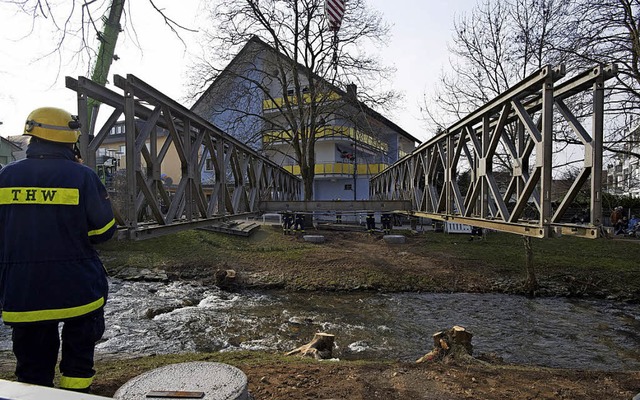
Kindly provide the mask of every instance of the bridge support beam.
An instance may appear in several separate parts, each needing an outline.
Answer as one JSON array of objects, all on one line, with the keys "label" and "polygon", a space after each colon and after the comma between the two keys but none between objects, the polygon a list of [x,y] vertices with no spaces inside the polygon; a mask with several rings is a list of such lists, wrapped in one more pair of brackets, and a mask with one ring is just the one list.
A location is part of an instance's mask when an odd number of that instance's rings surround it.
[{"label": "bridge support beam", "polygon": [[372,200],[349,201],[337,200],[328,200],[326,201],[262,201],[259,208],[263,212],[277,212],[281,211],[304,212],[324,211],[359,212],[364,212],[368,211],[375,212],[391,212],[398,211],[411,212],[411,202],[403,200],[378,201]]}]

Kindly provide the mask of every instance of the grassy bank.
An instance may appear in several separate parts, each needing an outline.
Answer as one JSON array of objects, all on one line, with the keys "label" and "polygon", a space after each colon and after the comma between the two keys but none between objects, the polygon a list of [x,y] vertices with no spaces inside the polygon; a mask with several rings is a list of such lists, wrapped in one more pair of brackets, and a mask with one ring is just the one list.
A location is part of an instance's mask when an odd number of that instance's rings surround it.
[{"label": "grassy bank", "polygon": [[[458,291],[519,293],[520,283],[524,278],[525,253],[522,236],[503,233],[489,233],[484,240],[469,240],[469,235],[453,235],[431,232],[416,234],[401,232],[407,235],[407,244],[389,245],[378,236],[357,232],[316,232],[325,235],[326,243],[317,245],[304,242],[301,237],[284,236],[275,228],[266,226],[247,238],[194,230],[137,242],[113,241],[100,246],[99,250],[108,270],[116,276],[133,269],[147,269],[167,272],[169,279],[203,279],[213,282],[216,271],[235,269],[240,277],[235,283],[247,287],[282,288],[293,290],[362,290],[451,292]],[[533,239],[534,259],[542,295],[613,297],[624,300],[640,300],[640,242],[615,239],[591,240],[564,236],[557,239]]]}]

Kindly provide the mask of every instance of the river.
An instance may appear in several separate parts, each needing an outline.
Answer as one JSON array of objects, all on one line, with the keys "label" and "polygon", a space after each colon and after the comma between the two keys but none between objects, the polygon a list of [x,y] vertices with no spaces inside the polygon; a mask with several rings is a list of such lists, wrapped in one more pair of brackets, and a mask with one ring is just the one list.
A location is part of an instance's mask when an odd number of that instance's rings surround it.
[{"label": "river", "polygon": [[[414,361],[432,349],[432,333],[460,324],[473,333],[474,354],[494,353],[506,362],[565,368],[616,370],[640,369],[640,305],[597,300],[554,298],[533,298],[496,294],[371,293],[367,292],[341,293],[312,292],[246,291],[231,293],[189,282],[157,283],[112,280],[110,298],[106,308],[107,330],[96,351],[105,354],[155,354],[243,350],[288,351],[309,341],[315,332],[335,333],[337,346],[333,356],[343,359],[373,359],[378,358]],[[11,350],[10,330],[3,326],[0,330],[0,350]]]}]

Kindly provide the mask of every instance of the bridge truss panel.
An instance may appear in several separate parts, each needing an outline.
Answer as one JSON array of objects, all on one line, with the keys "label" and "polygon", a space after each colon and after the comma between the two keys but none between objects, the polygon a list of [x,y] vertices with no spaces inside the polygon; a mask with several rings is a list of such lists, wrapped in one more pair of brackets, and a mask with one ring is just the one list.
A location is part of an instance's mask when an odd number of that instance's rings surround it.
[{"label": "bridge truss panel", "polygon": [[[79,144],[87,166],[96,168],[96,153],[115,124],[124,116],[125,136],[126,184],[112,192],[115,217],[120,228],[120,237],[140,239],[211,224],[217,220],[244,216],[260,212],[258,206],[261,201],[292,201],[300,199],[302,187],[300,179],[131,74],[125,77],[114,75],[114,84],[124,92],[119,94],[84,77],[66,79],[66,86],[77,92],[79,116],[83,129]],[[175,185],[166,186],[161,179],[162,165],[170,149],[175,150],[181,165],[181,177]],[[114,109],[102,126],[90,129],[87,110],[87,99],[93,99]],[[213,183],[204,185],[201,179],[201,172],[210,157],[213,170]]]},{"label": "bridge truss panel", "polygon": [[[600,65],[558,83],[565,75],[564,67],[546,66],[456,123],[370,180],[371,200],[410,200],[417,215],[536,237],[547,237],[554,234],[567,234],[590,238],[598,238],[602,225],[601,193],[604,107],[604,82],[617,74],[617,67]],[[554,173],[559,172],[561,165],[554,165],[554,148],[561,144],[557,135],[561,132],[582,152],[583,160],[579,173],[567,188],[554,187]],[[589,199],[589,223],[581,224],[568,222],[566,214],[577,197],[586,193]]]}]

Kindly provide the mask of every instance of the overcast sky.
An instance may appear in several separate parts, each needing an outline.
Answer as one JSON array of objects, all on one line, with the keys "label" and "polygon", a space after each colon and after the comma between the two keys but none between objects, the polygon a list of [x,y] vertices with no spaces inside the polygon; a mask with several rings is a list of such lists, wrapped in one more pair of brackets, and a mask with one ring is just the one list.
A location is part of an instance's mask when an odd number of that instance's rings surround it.
[{"label": "overcast sky", "polygon": [[[386,21],[392,24],[392,39],[382,54],[383,62],[397,68],[394,84],[405,97],[398,110],[384,115],[419,139],[425,140],[431,137],[420,118],[420,104],[425,93],[429,94],[440,73],[449,63],[447,45],[452,35],[454,18],[472,10],[476,0],[427,1],[423,0],[368,0],[371,7],[382,12]],[[33,109],[44,106],[62,107],[75,114],[77,108],[75,92],[64,87],[64,77],[86,75],[86,66],[59,62],[56,56],[37,59],[54,47],[50,33],[41,28],[30,35],[31,18],[16,11],[16,6],[0,2],[0,16],[3,22],[0,26],[0,122],[0,136],[21,134],[27,116]],[[181,33],[187,48],[170,32],[146,0],[128,1],[140,48],[136,47],[129,30],[121,36],[115,53],[121,58],[112,64],[110,75],[132,73],[174,99],[179,101],[185,94],[186,74],[191,56],[200,52],[197,34]],[[155,0],[155,4],[182,25],[193,26],[199,24],[197,16],[201,14],[201,0]]]}]

